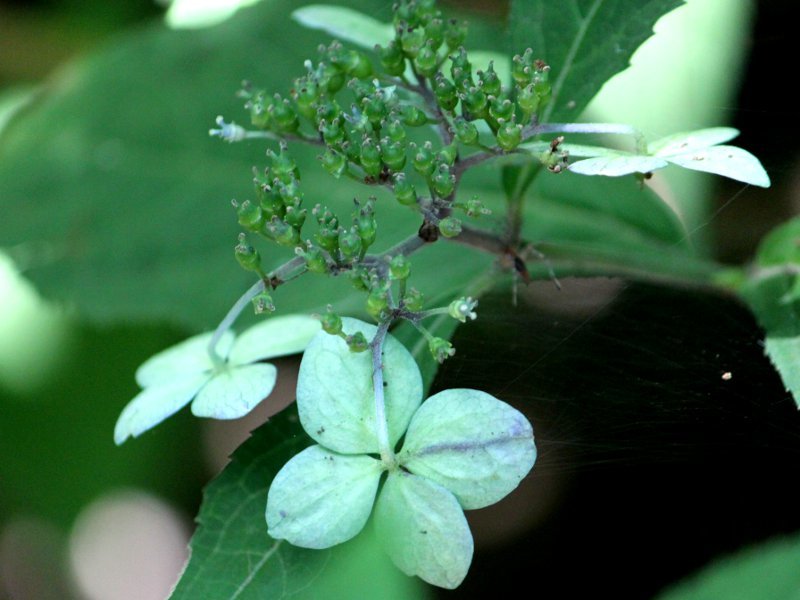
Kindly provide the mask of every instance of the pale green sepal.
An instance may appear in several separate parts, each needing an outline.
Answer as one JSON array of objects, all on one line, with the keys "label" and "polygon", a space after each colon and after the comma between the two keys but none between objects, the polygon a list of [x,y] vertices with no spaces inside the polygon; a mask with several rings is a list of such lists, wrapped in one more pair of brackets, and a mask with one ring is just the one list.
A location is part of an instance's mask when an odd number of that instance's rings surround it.
[{"label": "pale green sepal", "polygon": [[[372,358],[370,350],[359,353],[352,353],[343,339],[320,331],[308,346],[303,356],[298,376],[297,393],[298,411],[303,427],[314,440],[330,449],[347,454],[379,452],[376,434],[374,399],[372,381]],[[385,339],[383,359],[384,395],[390,443],[394,445],[404,433],[413,414],[422,401],[422,382],[420,372],[412,356],[401,343],[390,335]],[[350,335],[360,331],[369,340],[373,340],[377,327],[351,318],[343,318],[343,332]]]},{"label": "pale green sepal", "polygon": [[191,406],[191,411],[195,416],[219,419],[236,419],[248,414],[251,410],[270,394],[275,384],[277,377],[277,368],[270,364],[253,364],[238,367],[228,366],[222,371],[214,375],[198,394]]},{"label": "pale green sepal", "polygon": [[268,493],[266,516],[270,536],[277,539],[285,539],[295,546],[316,549],[323,549],[349,540],[362,530],[371,512],[382,470],[381,462],[366,455],[353,456],[341,455],[316,445],[304,450],[292,458],[275,476]]},{"label": "pale green sepal", "polygon": [[[588,158],[597,157],[609,157],[611,158],[636,156],[631,153],[610,148],[599,146],[563,143],[558,146],[559,150],[566,151],[570,157]],[[521,148],[534,153],[550,152],[552,148],[551,142],[547,141],[535,141],[520,145]]]},{"label": "pale green sepal", "polygon": [[456,588],[463,580],[467,573],[473,556],[473,540],[463,511],[454,495],[437,483],[400,470],[395,470],[390,473],[377,501],[375,511],[375,525],[378,537],[395,564],[406,574],[418,576],[426,582],[448,589]]},{"label": "pale green sepal", "polygon": [[649,154],[666,158],[672,155],[681,154],[727,142],[738,136],[740,132],[736,128],[726,127],[715,127],[689,132],[678,133],[656,140],[648,145]]},{"label": "pale green sepal", "polygon": [[601,156],[580,161],[570,164],[569,171],[585,175],[599,175],[613,177],[623,176],[635,173],[648,173],[665,167],[669,164],[662,158],[636,155],[621,155]]},{"label": "pale green sepal", "polygon": [[743,149],[733,146],[723,145],[700,149],[686,154],[665,157],[670,162],[689,169],[721,175],[742,182],[766,188],[771,184],[770,179],[760,162],[755,156]]},{"label": "pale green sepal", "polygon": [[[206,372],[210,373],[214,366],[211,360],[208,350],[208,345],[214,334],[209,332],[194,336],[156,354],[143,363],[137,370],[135,376],[136,381],[140,387],[144,388],[173,381],[178,376]],[[220,356],[224,358],[233,343],[234,335],[231,331],[226,331],[221,338],[217,346]]]},{"label": "pale green sepal", "polygon": [[287,315],[264,320],[242,332],[236,339],[228,357],[229,362],[234,365],[246,364],[270,358],[295,354],[302,352],[316,333],[320,330],[320,324],[318,320],[306,315]]},{"label": "pale green sepal", "polygon": [[537,454],[531,425],[524,415],[509,405],[484,392],[468,389],[449,389],[436,394],[424,402],[412,419],[398,461],[409,471],[437,482],[452,492],[464,509],[477,509],[493,504],[509,494],[532,469]]},{"label": "pale green sepal", "polygon": [[367,15],[345,7],[318,4],[301,7],[292,13],[292,18],[305,27],[313,29],[323,30],[341,41],[347,41],[372,50],[376,44],[386,45],[394,36],[394,31],[392,25],[378,21]]},{"label": "pale green sepal", "polygon": [[155,426],[188,404],[209,379],[210,375],[202,373],[194,373],[187,376],[179,376],[168,382],[162,382],[158,385],[144,389],[127,404],[120,415],[115,426],[114,440],[117,445],[121,444],[129,437],[135,437]]}]

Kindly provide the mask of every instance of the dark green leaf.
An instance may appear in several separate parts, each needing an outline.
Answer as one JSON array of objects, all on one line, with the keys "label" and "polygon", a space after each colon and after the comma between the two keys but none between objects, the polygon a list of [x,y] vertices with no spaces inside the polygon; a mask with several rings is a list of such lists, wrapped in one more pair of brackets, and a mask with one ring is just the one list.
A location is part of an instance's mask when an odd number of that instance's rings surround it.
[{"label": "dark green leaf", "polygon": [[787,390],[791,392],[800,408],[800,305],[796,293],[796,289],[800,267],[800,218],[795,218],[776,229],[763,240],[756,257],[756,263],[750,277],[741,287],[739,291],[755,313],[759,322],[766,332],[765,351],[780,374]]},{"label": "dark green leaf", "polygon": [[694,576],[658,596],[657,600],[709,600],[713,599],[740,600],[766,599],[773,600],[796,600],[800,595],[800,536],[796,535],[779,539],[775,539],[763,544],[749,548],[734,555],[717,561]]},{"label": "dark green leaf", "polygon": [[633,4],[627,0],[568,0],[562,3],[549,0],[513,0],[510,15],[512,53],[520,53],[527,47],[532,47],[535,55],[549,64],[551,69],[552,100],[544,112],[543,121],[575,121],[589,102],[612,76],[628,67],[631,55],[652,34],[654,25],[661,16],[681,5],[683,0],[642,0]]},{"label": "dark green leaf", "polygon": [[250,439],[237,449],[227,467],[206,489],[198,521],[198,528],[191,541],[191,557],[172,595],[172,600],[206,598],[218,600],[237,599],[327,598],[344,597],[419,598],[422,592],[418,583],[403,576],[375,546],[369,530],[350,542],[325,550],[311,550],[294,547],[287,542],[268,537],[265,516],[267,493],[273,477],[291,457],[312,443],[299,424],[296,410],[293,405],[255,431]]}]

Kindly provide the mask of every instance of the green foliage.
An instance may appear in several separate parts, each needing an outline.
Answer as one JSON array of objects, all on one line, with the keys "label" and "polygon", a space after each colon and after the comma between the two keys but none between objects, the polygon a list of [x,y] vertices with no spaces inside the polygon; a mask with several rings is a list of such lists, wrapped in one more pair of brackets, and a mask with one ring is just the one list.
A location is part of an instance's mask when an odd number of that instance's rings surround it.
[{"label": "green foliage", "polygon": [[545,0],[512,0],[510,17],[512,52],[517,52],[529,45],[535,54],[549,64],[554,76],[552,82],[552,99],[543,116],[544,121],[574,121],[606,81],[629,65],[630,56],[652,33],[653,26],[661,16],[681,5],[683,0],[644,0],[636,3],[635,8],[625,0],[572,0],[556,3]]},{"label": "green foliage", "polygon": [[766,332],[765,351],[779,372],[787,391],[791,392],[800,408],[800,310],[800,296],[797,292],[800,276],[800,218],[796,218],[773,230],[762,242],[748,277],[739,287],[739,292],[755,313],[759,322]]},{"label": "green foliage", "polygon": [[724,598],[726,600],[750,600],[759,599],[782,600],[796,600],[800,595],[800,571],[796,568],[800,561],[800,537],[796,534],[789,537],[773,540],[744,550],[736,554],[717,561],[690,578],[659,595],[656,600],[712,600]]}]

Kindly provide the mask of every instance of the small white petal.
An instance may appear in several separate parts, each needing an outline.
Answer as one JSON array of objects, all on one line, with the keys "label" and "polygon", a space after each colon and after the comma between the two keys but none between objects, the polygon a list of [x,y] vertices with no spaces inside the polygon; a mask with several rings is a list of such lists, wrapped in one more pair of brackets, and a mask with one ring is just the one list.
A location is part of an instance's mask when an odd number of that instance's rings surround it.
[{"label": "small white petal", "polygon": [[[157,384],[172,382],[176,377],[212,371],[213,365],[208,350],[208,345],[213,335],[211,331],[190,338],[156,354],[143,363],[137,370],[135,377],[140,387],[145,388]],[[227,355],[234,338],[233,332],[227,331],[221,338],[217,348],[218,354],[223,358]]]},{"label": "small white petal", "polygon": [[209,379],[208,374],[197,373],[175,378],[170,382],[152,386],[143,390],[125,407],[117,421],[114,433],[115,444],[120,445],[129,437],[136,437],[164,420],[188,404],[197,393]]},{"label": "small white petal", "polygon": [[363,528],[372,510],[382,468],[381,463],[375,459],[365,455],[342,455],[315,445],[296,455],[275,476],[268,494],[266,516],[270,536],[277,539],[285,539],[294,545],[306,548],[322,549],[347,541],[359,533]]},{"label": "small white petal", "polygon": [[299,353],[303,351],[314,336],[321,328],[319,320],[303,315],[287,315],[264,320],[246,330],[237,337],[228,357],[230,364],[235,365],[246,364],[271,358]]},{"label": "small white petal", "polygon": [[244,416],[269,395],[274,387],[277,377],[277,370],[272,364],[255,364],[238,367],[230,367],[214,375],[198,394],[191,407],[192,412],[195,416],[219,419],[235,419]]},{"label": "small white petal", "polygon": [[411,421],[399,460],[404,467],[416,474],[430,479],[444,486],[454,494],[465,509],[481,508],[495,503],[515,489],[532,468],[536,458],[532,427],[524,415],[509,405],[484,392],[468,389],[449,389],[436,394],[423,403]]},{"label": "small white petal", "polygon": [[724,145],[701,149],[684,154],[669,156],[667,160],[684,168],[716,174],[746,183],[762,187],[770,187],[770,178],[758,159],[747,151],[737,147]]},{"label": "small white petal", "polygon": [[457,587],[467,574],[473,555],[473,540],[463,511],[453,494],[441,486],[429,480],[397,469],[390,473],[376,503],[375,512],[375,524],[378,537],[395,564],[408,575],[416,575],[431,584],[450,589]]},{"label": "small white petal", "polygon": [[604,156],[578,161],[569,165],[569,171],[585,175],[597,175],[615,177],[638,173],[648,173],[667,166],[669,164],[663,159],[658,157],[631,155],[622,155],[618,156]]}]

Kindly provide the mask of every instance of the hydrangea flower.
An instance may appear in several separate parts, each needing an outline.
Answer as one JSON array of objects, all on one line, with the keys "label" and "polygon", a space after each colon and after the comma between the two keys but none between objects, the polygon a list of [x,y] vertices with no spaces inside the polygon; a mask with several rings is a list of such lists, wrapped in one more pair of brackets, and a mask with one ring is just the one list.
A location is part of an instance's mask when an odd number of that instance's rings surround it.
[{"label": "hydrangea flower", "polygon": [[208,350],[214,332],[204,333],[190,338],[151,357],[138,368],[135,378],[142,390],[123,410],[115,426],[114,439],[117,445],[152,428],[191,402],[192,413],[197,416],[221,419],[234,419],[244,416],[272,392],[277,378],[277,369],[272,365],[258,361],[301,352],[320,329],[319,321],[299,314],[265,320],[251,327],[237,337],[229,330],[222,335],[216,347],[219,359],[215,361]]},{"label": "hydrangea flower", "polygon": [[[378,537],[395,564],[403,571],[440,587],[455,588],[466,575],[473,555],[473,541],[463,510],[490,506],[511,492],[532,469],[536,456],[532,426],[518,410],[484,392],[468,389],[449,389],[436,394],[422,404],[422,379],[415,361],[401,343],[387,335],[383,355],[386,419],[392,449],[404,434],[403,448],[388,461],[378,458],[370,352],[353,354],[341,338],[321,333],[311,341],[303,357],[298,378],[297,401],[301,425],[317,443],[294,456],[277,474],[268,493],[266,516],[270,536],[302,547],[322,549],[344,542],[361,532],[374,508]],[[342,319],[347,335],[360,331],[370,340],[377,328],[353,319]],[[388,473],[382,488],[377,492],[384,472]]]}]

